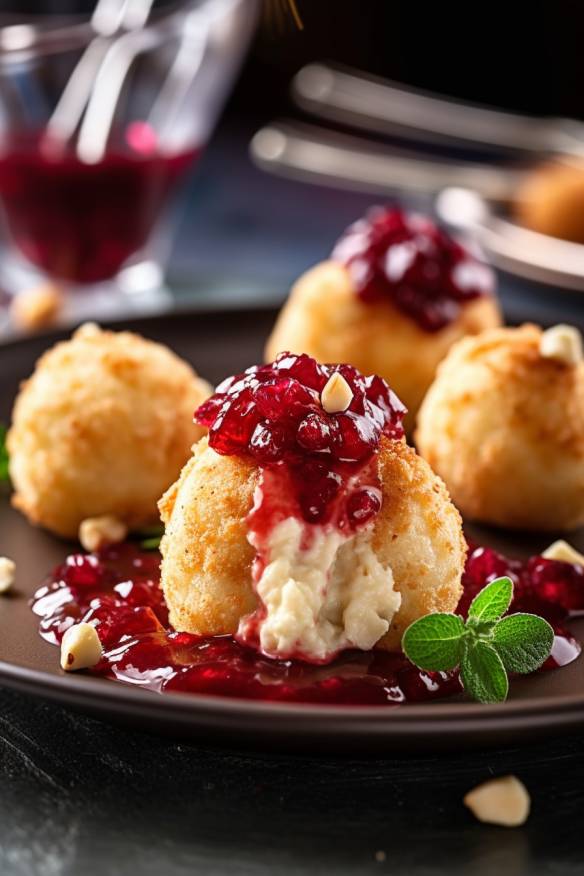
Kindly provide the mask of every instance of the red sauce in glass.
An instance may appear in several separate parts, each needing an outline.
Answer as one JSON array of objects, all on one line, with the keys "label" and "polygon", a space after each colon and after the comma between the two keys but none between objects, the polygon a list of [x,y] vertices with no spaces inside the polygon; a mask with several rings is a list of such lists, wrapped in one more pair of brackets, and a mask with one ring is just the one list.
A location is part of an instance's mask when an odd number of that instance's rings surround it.
[{"label": "red sauce in glass", "polygon": [[0,142],[0,196],[9,232],[16,246],[29,261],[53,278],[79,284],[94,283],[111,279],[129,258],[144,247],[176,181],[197,158],[200,150],[192,149],[173,154],[163,154],[152,139],[148,140],[136,124],[128,128],[126,142],[108,150],[103,159],[94,164],[83,163],[71,148],[51,149],[44,146],[42,134],[14,135]]},{"label": "red sauce in glass", "polygon": [[448,235],[427,217],[414,213],[407,213],[397,208],[374,208],[347,229],[334,248],[332,258],[347,266],[357,293],[363,301],[370,302],[388,299],[401,311],[412,319],[425,331],[437,332],[455,320],[464,304],[480,296],[494,293],[495,281],[493,272],[476,254]]},{"label": "red sauce in glass", "polygon": [[[159,553],[142,551],[128,543],[91,555],[74,554],[58,567],[37,592],[32,603],[33,611],[40,616],[40,633],[48,642],[59,644],[67,627],[81,621],[94,622],[104,648],[103,660],[91,672],[159,692],[176,691],[260,700],[313,703],[390,706],[402,703],[424,701],[456,694],[461,690],[456,672],[430,673],[419,671],[400,654],[346,651],[323,667],[295,661],[269,659],[227,637],[207,638],[176,632],[169,626],[167,611],[159,584]],[[584,609],[584,568],[535,556],[524,562],[508,559],[490,549],[472,546],[464,577],[464,593],[459,608],[463,614],[472,596],[492,578],[509,573],[515,581],[515,597],[512,610],[537,611],[553,623],[557,633],[552,655],[543,668],[556,668],[577,658],[581,647],[564,627],[571,613]]]}]

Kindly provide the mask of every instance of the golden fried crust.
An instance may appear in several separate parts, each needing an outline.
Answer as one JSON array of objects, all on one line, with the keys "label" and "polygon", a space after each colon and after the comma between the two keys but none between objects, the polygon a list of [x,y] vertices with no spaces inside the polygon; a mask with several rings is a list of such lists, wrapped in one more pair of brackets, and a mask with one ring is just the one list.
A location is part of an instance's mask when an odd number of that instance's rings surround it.
[{"label": "golden fried crust", "polygon": [[159,503],[160,514],[166,528],[161,545],[162,556],[161,579],[172,625],[178,630],[210,635],[234,633],[242,616],[254,610],[256,603],[251,581],[251,566],[255,551],[246,539],[247,529],[245,519],[253,504],[253,494],[259,475],[257,466],[238,457],[220,456],[208,447],[207,439],[203,438],[194,449],[194,454],[184,468],[177,483],[170,488]]},{"label": "golden fried crust", "polygon": [[129,333],[102,332],[95,326],[84,326],[70,340],[56,345],[39,359],[32,377],[23,384],[14,406],[12,426],[8,436],[11,478],[15,488],[14,503],[31,520],[65,537],[75,537],[81,520],[110,513],[134,528],[156,520],[156,500],[177,475],[204,430],[192,424],[193,411],[210,392],[210,387],[196,376],[191,367],[165,347]]},{"label": "golden fried crust", "polygon": [[390,630],[377,647],[397,649],[407,626],[416,619],[431,612],[454,612],[462,593],[461,580],[467,549],[463,534],[461,516],[450,500],[446,487],[414,449],[402,442],[384,441],[379,457],[379,467],[383,491],[383,504],[374,526],[373,546],[381,563],[389,565],[392,569],[396,588],[402,595],[401,607],[394,617]]},{"label": "golden fried crust", "polygon": [[567,162],[547,163],[538,167],[525,178],[517,193],[515,207],[515,215],[520,223],[537,232],[584,244],[584,162],[574,158]]},{"label": "golden fried crust", "polygon": [[539,353],[541,329],[531,324],[517,329],[498,329],[462,341],[454,347],[439,369],[437,377],[420,410],[416,440],[420,452],[446,483],[454,501],[465,516],[508,527],[547,530],[576,528],[584,523],[584,363],[572,368],[543,357]]},{"label": "golden fried crust", "polygon": [[308,354],[322,362],[348,362],[367,374],[377,374],[383,377],[409,409],[406,427],[411,430],[419,406],[434,377],[438,364],[455,341],[468,334],[476,334],[484,329],[500,325],[501,317],[496,298],[481,297],[463,306],[456,321],[438,332],[428,333],[386,301],[364,304],[355,293],[349,272],[343,265],[328,260],[311,269],[298,280],[280,314],[266,347],[266,360],[270,361],[282,350]]},{"label": "golden fried crust", "polygon": [[[160,511],[167,530],[162,542],[162,583],[172,622],[177,629],[207,635],[235,633],[241,616],[255,609],[257,603],[251,581],[251,568],[254,552],[246,538],[247,530],[245,518],[252,505],[254,490],[258,480],[258,468],[241,458],[220,456],[210,450],[204,438],[196,447],[194,456],[185,467],[179,480],[161,500]],[[404,628],[414,619],[433,610],[451,611],[456,607],[461,593],[461,577],[466,549],[462,534],[460,516],[450,501],[444,486],[420,457],[404,443],[384,440],[379,458],[380,472],[383,484],[383,506],[375,524],[373,545],[381,561],[392,566],[396,589],[402,593],[402,606],[394,618],[391,630],[378,645],[383,648],[398,648]]]}]

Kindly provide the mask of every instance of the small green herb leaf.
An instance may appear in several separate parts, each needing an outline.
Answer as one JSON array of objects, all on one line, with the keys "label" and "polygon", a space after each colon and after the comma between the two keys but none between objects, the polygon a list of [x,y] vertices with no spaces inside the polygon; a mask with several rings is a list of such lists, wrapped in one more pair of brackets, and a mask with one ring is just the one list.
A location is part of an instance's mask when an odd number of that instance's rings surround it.
[{"label": "small green herb leaf", "polygon": [[460,677],[465,691],[474,699],[482,703],[497,703],[502,702],[506,699],[508,692],[508,680],[506,671],[502,661],[497,652],[492,646],[477,639],[469,648],[465,649],[460,665]]},{"label": "small green herb leaf", "polygon": [[502,577],[493,581],[481,590],[471,603],[468,612],[468,619],[480,623],[498,620],[508,609],[511,603],[513,595],[513,583],[509,577]]},{"label": "small green herb leaf", "polygon": [[0,424],[0,482],[9,481],[9,458],[6,443],[6,438],[7,430],[4,425]]},{"label": "small green herb leaf", "polygon": [[447,670],[455,668],[460,662],[465,631],[463,620],[457,615],[445,613],[437,613],[422,617],[410,625],[406,630],[402,639],[402,647],[408,659],[420,669],[432,671]]},{"label": "small green herb leaf", "polygon": [[499,655],[507,671],[524,674],[532,672],[539,668],[550,655],[554,638],[554,632],[549,623],[539,616],[523,613],[516,613],[502,619],[495,628],[492,644]]},{"label": "small green herb leaf", "polygon": [[156,550],[159,548],[161,540],[161,536],[156,536],[151,538],[145,539],[140,542],[140,547],[145,550]]}]

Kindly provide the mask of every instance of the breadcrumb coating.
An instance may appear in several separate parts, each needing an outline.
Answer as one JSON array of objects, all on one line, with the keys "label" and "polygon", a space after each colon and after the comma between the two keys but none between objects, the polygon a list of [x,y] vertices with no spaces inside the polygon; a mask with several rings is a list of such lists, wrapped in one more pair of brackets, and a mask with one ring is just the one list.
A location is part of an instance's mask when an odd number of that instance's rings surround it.
[{"label": "breadcrumb coating", "polygon": [[31,377],[23,383],[13,409],[12,425],[7,440],[10,457],[10,475],[15,489],[13,503],[32,521],[64,537],[76,537],[82,520],[110,514],[134,529],[156,520],[156,500],[176,477],[190,454],[191,446],[206,431],[192,423],[194,409],[211,393],[211,388],[193,372],[190,366],[165,347],[128,332],[114,333],[91,324],[81,327],[69,340],[56,344],[40,358]]},{"label": "breadcrumb coating", "polygon": [[[166,493],[159,505],[166,529],[161,546],[162,556],[161,579],[172,622],[176,629],[204,635],[234,634],[242,617],[255,609],[257,604],[252,585],[252,565],[254,550],[247,540],[246,517],[251,508],[260,472],[256,465],[239,457],[220,456],[208,447],[204,438],[195,448],[178,481]],[[394,617],[390,630],[376,646],[387,649],[398,649],[404,630],[413,620],[431,611],[454,611],[461,594],[461,579],[466,551],[460,516],[450,500],[443,484],[414,450],[404,443],[383,438],[379,457],[379,467],[383,493],[383,506],[375,521],[372,545],[381,563],[392,567],[395,588],[402,596],[401,607]]]},{"label": "breadcrumb coating", "polygon": [[533,324],[517,328],[498,329],[458,342],[440,366],[436,380],[428,393],[420,411],[416,439],[420,452],[446,483],[454,501],[465,516],[504,527],[540,530],[574,529],[584,523],[584,363],[570,365],[542,356],[540,351],[541,329]]},{"label": "breadcrumb coating", "polygon": [[427,333],[388,301],[363,303],[355,293],[349,272],[342,264],[326,260],[305,273],[295,284],[267,343],[265,354],[266,361],[272,361],[279,352],[286,350],[298,353],[307,353],[321,362],[347,362],[366,374],[377,374],[385,379],[410,411],[404,423],[409,432],[413,427],[416,413],[441,361],[453,343],[468,334],[476,334],[484,329],[500,325],[501,319],[498,303],[494,297],[481,297],[466,303],[455,321],[438,332]]}]

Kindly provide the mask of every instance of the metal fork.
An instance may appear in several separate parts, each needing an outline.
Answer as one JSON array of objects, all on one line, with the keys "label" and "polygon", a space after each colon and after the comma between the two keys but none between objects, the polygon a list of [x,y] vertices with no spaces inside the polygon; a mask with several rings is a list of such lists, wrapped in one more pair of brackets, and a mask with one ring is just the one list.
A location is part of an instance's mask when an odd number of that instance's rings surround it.
[{"label": "metal fork", "polygon": [[384,134],[406,135],[431,142],[469,147],[485,147],[498,150],[527,153],[584,153],[584,124],[575,120],[560,118],[540,118],[506,112],[455,100],[351,71],[322,64],[312,64],[301,69],[294,79],[292,89],[295,100],[303,108],[321,117],[350,124],[361,129]]},{"label": "metal fork", "polygon": [[71,139],[80,122],[90,98],[97,75],[111,45],[112,38],[119,34],[138,30],[144,26],[150,13],[154,0],[98,0],[91,18],[91,25],[96,34],[87,46],[72,73],[48,122],[46,132],[49,138],[64,141]]},{"label": "metal fork", "polygon": [[272,124],[256,133],[250,145],[251,154],[255,162],[263,169],[276,174],[302,180],[383,194],[394,194],[398,191],[436,194],[447,186],[474,190],[489,202],[505,202],[510,198],[520,182],[523,171],[466,162],[433,161],[412,157],[407,154],[390,154],[386,148],[377,150],[366,140],[339,134],[322,128],[290,122]]}]

